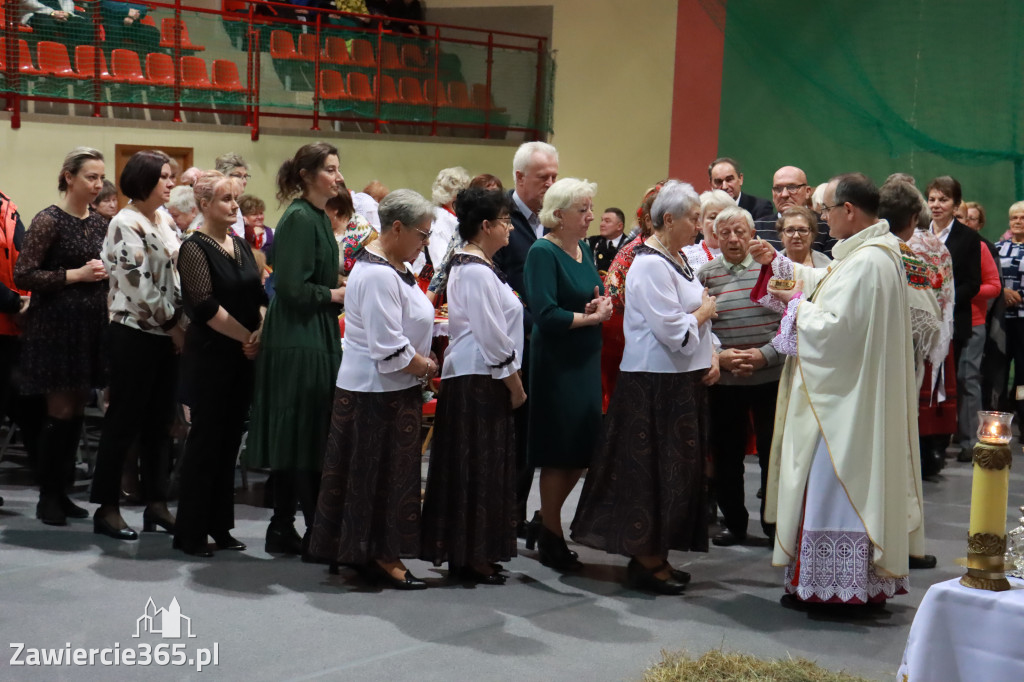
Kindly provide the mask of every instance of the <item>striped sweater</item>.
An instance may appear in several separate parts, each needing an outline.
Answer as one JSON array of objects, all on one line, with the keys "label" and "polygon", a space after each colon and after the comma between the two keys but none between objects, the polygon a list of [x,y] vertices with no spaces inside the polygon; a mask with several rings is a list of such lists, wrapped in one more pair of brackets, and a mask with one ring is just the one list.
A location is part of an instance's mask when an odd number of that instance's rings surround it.
[{"label": "striped sweater", "polygon": [[760,275],[761,266],[748,255],[743,264],[747,266],[737,274],[733,273],[728,262],[720,255],[702,267],[697,276],[708,289],[710,295],[717,298],[717,319],[712,321],[712,330],[722,344],[722,348],[760,349],[768,364],[748,377],[738,377],[728,372],[722,372],[720,381],[721,385],[756,385],[779,380],[784,359],[769,343],[776,334],[781,320],[780,315],[751,301],[750,294]]}]

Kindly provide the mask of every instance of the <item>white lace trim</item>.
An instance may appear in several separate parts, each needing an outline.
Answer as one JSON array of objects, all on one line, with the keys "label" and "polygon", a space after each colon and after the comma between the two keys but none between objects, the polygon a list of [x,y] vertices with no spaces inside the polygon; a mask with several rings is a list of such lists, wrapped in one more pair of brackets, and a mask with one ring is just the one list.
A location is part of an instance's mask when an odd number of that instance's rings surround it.
[{"label": "white lace trim", "polygon": [[802,600],[817,599],[828,601],[838,598],[842,602],[866,602],[881,595],[887,598],[908,592],[909,586],[909,576],[884,578],[876,573],[871,556],[871,544],[866,532],[825,530],[827,531],[804,531],[800,549],[799,583],[793,586],[796,569],[796,562],[790,562],[785,571],[785,584],[787,593],[795,594]]}]

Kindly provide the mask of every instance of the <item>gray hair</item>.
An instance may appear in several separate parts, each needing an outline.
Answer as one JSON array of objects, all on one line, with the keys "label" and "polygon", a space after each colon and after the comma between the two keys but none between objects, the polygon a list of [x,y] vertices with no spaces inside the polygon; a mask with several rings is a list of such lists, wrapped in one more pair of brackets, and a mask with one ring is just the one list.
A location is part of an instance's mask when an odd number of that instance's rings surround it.
[{"label": "gray hair", "polygon": [[653,228],[658,229],[663,228],[665,214],[670,214],[676,219],[699,204],[700,198],[691,184],[669,179],[663,186],[651,208],[651,216]]},{"label": "gray hair", "polygon": [[1008,216],[1012,217],[1013,213],[1021,211],[1024,211],[1024,201],[1017,201],[1010,205],[1008,212]]},{"label": "gray hair", "polygon": [[439,206],[446,206],[454,200],[459,191],[468,187],[471,181],[471,177],[466,169],[460,166],[440,170],[432,185],[432,201]]},{"label": "gray hair", "polygon": [[717,215],[714,221],[712,229],[717,237],[718,225],[739,220],[743,220],[753,233],[756,231],[754,221],[750,213],[737,205],[732,205],[721,210]]},{"label": "gray hair", "polygon": [[414,226],[428,218],[433,219],[433,205],[418,193],[410,189],[398,189],[389,193],[381,202],[378,207],[378,212],[380,219],[380,230],[381,234],[388,232],[396,221],[406,226]]},{"label": "gray hair", "polygon": [[171,190],[170,197],[166,205],[167,208],[172,208],[183,213],[187,213],[198,209],[193,188],[187,185],[180,185],[175,187]]},{"label": "gray hair", "polygon": [[248,171],[249,166],[242,156],[233,152],[229,152],[215,158],[215,169],[224,174],[227,175],[236,168],[240,167],[244,168]]},{"label": "gray hair", "polygon": [[545,194],[542,208],[538,216],[543,226],[553,230],[561,225],[561,220],[555,215],[555,211],[568,209],[582,198],[593,198],[597,190],[597,184],[575,178],[563,178],[552,184]]},{"label": "gray hair", "polygon": [[532,141],[521,144],[517,150],[513,159],[513,175],[517,172],[522,173],[526,173],[535,154],[539,153],[554,159],[557,164],[558,160],[558,150],[552,145],[544,142],[536,141]]}]

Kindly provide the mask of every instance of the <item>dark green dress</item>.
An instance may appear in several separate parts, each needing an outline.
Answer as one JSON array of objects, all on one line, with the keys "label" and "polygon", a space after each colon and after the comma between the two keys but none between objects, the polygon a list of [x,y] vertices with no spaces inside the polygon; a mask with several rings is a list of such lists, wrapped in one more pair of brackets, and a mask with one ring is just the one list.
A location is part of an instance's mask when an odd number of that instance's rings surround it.
[{"label": "dark green dress", "polygon": [[327,215],[303,199],[296,199],[287,208],[275,232],[273,262],[276,291],[266,314],[255,371],[255,388],[247,447],[249,462],[255,466],[295,470],[320,471],[324,454],[341,351],[338,318],[340,307],[330,301],[330,289],[338,287],[338,247]]},{"label": "dark green dress", "polygon": [[581,240],[582,262],[578,263],[552,242],[543,238],[537,240],[527,254],[524,275],[527,302],[534,320],[530,343],[530,349],[527,456],[531,466],[572,469],[588,467],[600,437],[602,405],[600,362],[602,339],[600,325],[569,329],[575,312],[583,313],[586,304],[594,299],[594,287],[603,288],[588,246]]}]

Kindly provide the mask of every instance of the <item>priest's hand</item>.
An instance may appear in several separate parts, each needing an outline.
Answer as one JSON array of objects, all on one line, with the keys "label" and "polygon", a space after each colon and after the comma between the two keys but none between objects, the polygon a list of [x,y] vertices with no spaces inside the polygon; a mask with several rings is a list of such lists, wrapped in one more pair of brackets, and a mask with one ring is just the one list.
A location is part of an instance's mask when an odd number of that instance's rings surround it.
[{"label": "priest's hand", "polygon": [[718,382],[720,377],[719,358],[717,354],[712,353],[711,367],[707,371],[701,381],[705,386],[710,386]]},{"label": "priest's hand", "polygon": [[783,289],[776,289],[769,286],[768,291],[772,296],[787,305],[793,297],[802,292],[803,288],[803,284],[801,280],[797,280],[795,286],[791,289],[781,290]]},{"label": "priest's hand", "polygon": [[750,254],[754,260],[762,265],[769,265],[775,257],[776,251],[772,245],[760,238],[754,238],[749,241],[748,245]]}]

